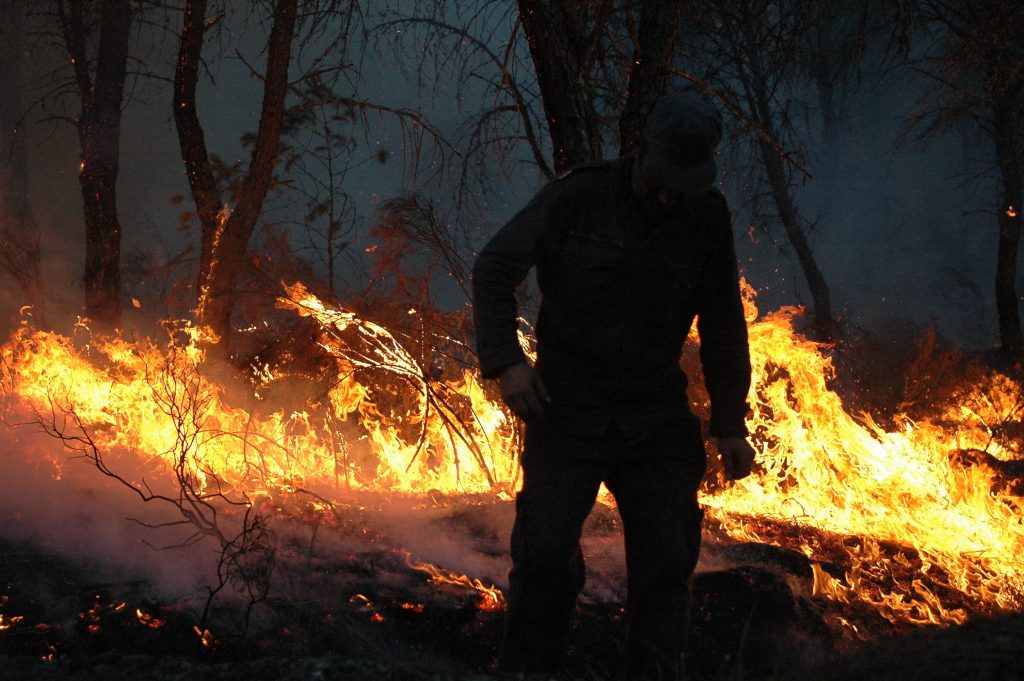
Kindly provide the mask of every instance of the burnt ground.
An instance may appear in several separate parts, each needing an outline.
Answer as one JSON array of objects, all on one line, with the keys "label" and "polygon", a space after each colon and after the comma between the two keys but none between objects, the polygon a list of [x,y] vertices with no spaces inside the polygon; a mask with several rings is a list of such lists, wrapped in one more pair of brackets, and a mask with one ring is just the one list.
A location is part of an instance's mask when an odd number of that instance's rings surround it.
[{"label": "burnt ground", "polygon": [[[422,588],[422,576],[388,553],[348,557],[333,569],[345,572],[350,594],[332,609],[311,601],[273,601],[260,605],[245,637],[238,633],[240,606],[227,607],[208,616],[210,633],[203,642],[195,603],[154,600],[145,582],[112,580],[89,565],[60,558],[27,542],[0,541],[0,679],[126,679],[193,680],[406,679],[413,681],[485,681],[502,678],[490,670],[500,638],[501,613],[481,610],[476,592],[453,587]],[[859,642],[837,641],[815,605],[797,597],[778,571],[761,565],[702,573],[695,582],[692,643],[694,677],[711,681],[756,678],[795,681],[805,679],[903,681],[1024,680],[1024,617],[974,621],[961,627],[926,629]],[[621,679],[622,603],[583,599],[573,634],[566,679]]]},{"label": "burnt ground", "polygon": [[[370,590],[370,571],[395,568],[391,556],[356,557],[349,569],[356,577],[367,572],[366,583],[354,588],[349,598],[333,609],[299,603],[267,601],[244,636],[240,633],[243,604],[231,603],[208,616],[208,636],[197,625],[202,604],[154,601],[146,583],[95,581],[104,571],[43,552],[30,544],[0,541],[1,628],[0,635],[0,679],[291,679],[342,678],[346,679],[431,678],[437,673],[463,674],[488,665],[500,633],[500,613],[480,611],[474,591],[439,589],[434,603],[424,604],[411,587]],[[409,585],[423,580],[410,573]]]},{"label": "burnt ground", "polygon": [[811,675],[791,675],[788,679],[816,678],[834,681],[859,681],[868,679],[875,681],[1024,681],[1024,617],[1018,616],[973,621],[961,626],[946,628],[930,628],[865,644],[847,654],[827,661]]}]

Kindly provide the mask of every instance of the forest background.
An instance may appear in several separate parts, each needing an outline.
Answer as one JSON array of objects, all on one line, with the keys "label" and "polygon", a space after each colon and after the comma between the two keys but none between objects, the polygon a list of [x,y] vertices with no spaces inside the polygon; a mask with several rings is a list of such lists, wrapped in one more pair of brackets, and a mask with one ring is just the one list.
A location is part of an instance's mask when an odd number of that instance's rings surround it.
[{"label": "forest background", "polygon": [[[5,97],[2,109],[4,252],[4,319],[16,319],[23,304],[34,304],[51,326],[71,324],[81,314],[123,325],[141,317],[187,316],[195,308],[218,210],[230,205],[243,224],[233,268],[244,283],[230,286],[244,297],[260,288],[251,279],[299,278],[350,305],[373,298],[454,309],[468,303],[460,288],[473,252],[548,179],[571,163],[628,152],[632,144],[619,116],[647,100],[629,89],[652,72],[652,91],[689,86],[707,93],[725,111],[729,130],[721,155],[721,187],[733,207],[741,267],[766,308],[807,303],[825,336],[830,323],[903,342],[927,325],[968,350],[1020,350],[1016,242],[1021,142],[997,136],[999,115],[1018,128],[1021,116],[1020,45],[1016,3],[872,2],[653,2],[457,3],[114,3],[66,2],[4,2],[1,46]],[[102,101],[108,70],[118,68],[118,48],[124,73],[117,125],[90,142],[84,101]],[[578,112],[579,148],[569,145],[545,63],[574,63],[584,88],[561,88]],[[282,56],[285,85],[271,93],[269,45],[285,4],[297,13],[293,42]],[[111,195],[106,207],[83,208],[83,189],[96,152],[110,155],[120,171],[90,192]],[[174,116],[182,110],[182,67],[195,63],[194,128]],[[203,8],[200,50],[190,57],[180,41],[186,14]],[[540,11],[562,12],[563,43],[539,33],[560,20],[522,21]],[[261,114],[276,95],[279,123],[259,138]],[[245,311],[229,310],[237,329],[259,320],[259,301]],[[182,143],[199,133],[208,145],[201,164]],[[187,181],[198,162],[209,188]],[[634,59],[656,42],[671,52]],[[1004,311],[997,315],[997,269]]]}]

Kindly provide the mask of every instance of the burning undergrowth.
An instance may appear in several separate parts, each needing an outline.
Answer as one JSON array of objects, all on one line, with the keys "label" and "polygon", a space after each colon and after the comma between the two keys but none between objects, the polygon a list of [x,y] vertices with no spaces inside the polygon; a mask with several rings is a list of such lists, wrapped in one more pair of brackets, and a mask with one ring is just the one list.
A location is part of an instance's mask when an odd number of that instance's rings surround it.
[{"label": "burning undergrowth", "polygon": [[[301,381],[288,371],[301,349],[253,360],[247,390],[227,389],[203,354],[205,339],[190,325],[171,326],[167,342],[95,338],[84,328],[73,338],[23,327],[0,351],[7,431],[0,502],[9,547],[0,624],[0,651],[70,658],[82,650],[194,650],[217,659],[249,659],[256,653],[326,655],[396,664],[396,660],[443,658],[477,670],[487,665],[499,640],[513,495],[517,485],[518,426],[480,383],[460,336],[422,324],[408,337],[324,302],[297,285],[279,298],[281,309],[304,318],[318,358]],[[701,499],[708,511],[704,553],[695,583],[693,644],[703,651],[700,673],[709,679],[738,661],[764,674],[782,664],[805,665],[832,648],[925,624],[958,624],[972,618],[1019,611],[1024,603],[1024,572],[1017,559],[1024,546],[1013,430],[1023,403],[1019,384],[999,373],[973,368],[964,381],[926,399],[916,383],[903,391],[918,398],[880,426],[878,416],[850,414],[834,390],[828,350],[795,332],[796,309],[759,316],[747,291],[754,378],[749,423],[762,465],[753,477],[727,487],[713,468]],[[584,544],[589,575],[569,666],[579,678],[615,678],[624,592],[624,562],[616,513],[606,497],[588,522]],[[943,365],[924,347],[907,380]],[[64,594],[46,593],[52,580],[73,586]],[[693,397],[699,411],[708,407],[698,388]],[[33,570],[54,579],[28,579]]]}]

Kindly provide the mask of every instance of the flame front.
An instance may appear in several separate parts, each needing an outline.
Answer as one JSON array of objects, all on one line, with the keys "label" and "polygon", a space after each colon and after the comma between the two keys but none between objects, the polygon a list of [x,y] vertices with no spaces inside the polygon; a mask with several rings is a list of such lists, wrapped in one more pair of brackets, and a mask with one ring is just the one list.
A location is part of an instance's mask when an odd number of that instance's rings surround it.
[{"label": "flame front", "polygon": [[[839,396],[826,385],[834,370],[819,345],[799,338],[792,328],[796,309],[783,309],[749,325],[754,371],[749,426],[758,446],[762,472],[702,500],[733,538],[781,543],[772,521],[790,528],[789,537],[800,536],[799,528],[814,528],[841,537],[850,567],[841,581],[815,568],[815,592],[837,600],[868,603],[893,622],[934,623],[964,622],[970,612],[1013,611],[1024,607],[1024,573],[1019,558],[1024,551],[1023,499],[998,491],[996,472],[987,466],[957,466],[952,455],[962,449],[986,449],[998,456],[1006,457],[985,427],[1020,408],[1012,381],[1001,376],[975,390],[975,403],[988,405],[988,414],[963,413],[960,429],[945,429],[931,422],[904,420],[900,432],[885,432],[866,415],[856,419],[845,411]],[[817,561],[828,557],[817,533],[815,541],[782,541]],[[951,608],[936,593],[937,588],[963,595],[963,602]]]},{"label": "flame front", "polygon": [[[255,417],[251,410],[229,403],[220,387],[206,380],[200,370],[203,360],[200,333],[187,325],[163,348],[149,341],[96,340],[79,349],[71,339],[53,333],[21,329],[0,351],[11,393],[35,413],[74,412],[100,447],[128,449],[150,462],[175,466],[184,463],[202,488],[207,475],[248,495],[286,493],[300,486],[334,498],[342,485],[365,489],[423,494],[430,492],[449,494],[486,491],[507,494],[516,480],[515,426],[505,411],[487,399],[477,376],[468,370],[456,380],[430,381],[416,362],[388,331],[347,311],[330,309],[298,286],[282,304],[314,318],[324,327],[323,346],[338,358],[340,376],[328,393],[328,418],[316,420],[305,408]],[[373,388],[362,381],[360,371],[372,368],[389,373],[405,386],[401,413],[382,410],[372,398]],[[360,343],[345,346],[333,332],[354,329]],[[358,446],[370,449],[369,455],[355,456],[350,450]]]},{"label": "flame front", "polygon": [[[486,493],[509,498],[518,483],[516,424],[504,408],[488,399],[477,373],[467,370],[452,378],[432,378],[390,331],[349,311],[330,307],[298,285],[289,287],[279,306],[315,320],[320,330],[318,342],[337,361],[338,375],[321,404],[264,414],[203,377],[202,340],[193,328],[184,325],[167,345],[119,339],[80,342],[52,333],[21,328],[1,350],[3,383],[16,409],[31,410],[40,418],[73,412],[99,447],[130,452],[149,467],[182,471],[197,485],[232,489],[251,499],[285,497],[298,489],[311,490],[326,504],[341,501],[350,488],[420,495]],[[757,474],[701,498],[711,517],[733,538],[777,544],[796,549],[814,561],[814,592],[836,601],[870,606],[895,623],[960,622],[969,615],[1024,608],[1024,530],[1021,498],[996,491],[996,472],[986,465],[957,466],[952,453],[973,447],[1004,458],[985,426],[1019,406],[1013,381],[997,376],[960,405],[958,429],[937,426],[937,421],[903,419],[899,432],[886,432],[866,416],[852,417],[828,385],[833,369],[821,346],[801,338],[792,327],[798,310],[786,309],[758,318],[750,294],[747,301],[753,366],[750,427],[761,465]],[[478,590],[489,607],[500,607],[501,593],[485,584],[416,563],[436,581],[463,583]],[[824,569],[825,564],[842,564],[841,574]]]}]

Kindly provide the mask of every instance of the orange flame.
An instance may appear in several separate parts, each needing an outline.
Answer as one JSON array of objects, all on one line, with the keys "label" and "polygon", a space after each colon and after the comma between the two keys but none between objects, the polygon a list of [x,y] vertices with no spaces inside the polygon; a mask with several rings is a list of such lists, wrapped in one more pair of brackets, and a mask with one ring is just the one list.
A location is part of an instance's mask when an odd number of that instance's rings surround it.
[{"label": "orange flame", "polygon": [[2,613],[0,613],[0,632],[10,629],[13,625],[17,624],[23,620],[24,616],[6,616]]},{"label": "orange flame", "polygon": [[[185,468],[195,485],[239,490],[251,499],[284,498],[300,489],[315,491],[324,507],[341,500],[349,487],[420,495],[486,493],[509,499],[518,484],[516,423],[502,406],[489,400],[477,373],[434,379],[390,331],[345,309],[330,306],[296,284],[278,304],[319,323],[319,344],[337,360],[338,378],[326,397],[327,409],[308,406],[262,415],[232,404],[202,373],[203,339],[196,328],[182,324],[168,343],[93,338],[86,343],[22,326],[0,350],[0,382],[18,407],[43,415],[72,409],[100,447],[132,452],[153,469]],[[902,418],[897,432],[887,432],[866,415],[850,415],[828,383],[834,370],[822,346],[801,338],[792,325],[800,311],[790,307],[758,318],[751,288],[744,286],[753,364],[750,428],[761,464],[757,474],[701,499],[711,516],[734,539],[790,545],[814,560],[814,594],[842,603],[869,604],[895,623],[962,622],[968,615],[1024,608],[1024,532],[1022,499],[995,490],[996,472],[984,465],[958,467],[949,454],[976,447],[1002,459],[1011,456],[994,442],[988,425],[1018,408],[1014,381],[997,375],[943,418],[960,422],[956,430],[932,420]],[[456,584],[480,592],[482,609],[503,608],[502,592],[480,580],[409,561],[437,584]],[[840,549],[844,574],[837,576],[818,564],[831,563]],[[208,632],[196,631],[208,647],[214,639]],[[268,368],[260,374],[266,382],[278,379]]]},{"label": "orange flame", "polygon": [[[945,607],[928,584],[963,593],[972,608],[984,612],[1018,610],[1024,603],[1024,571],[1018,559],[1024,549],[1024,527],[1019,522],[1024,506],[1020,498],[993,491],[996,473],[985,466],[955,467],[951,454],[963,448],[978,447],[1006,456],[981,426],[985,419],[964,420],[961,429],[951,432],[931,422],[905,419],[899,432],[884,432],[867,414],[857,419],[846,412],[838,395],[826,385],[834,370],[819,345],[802,339],[792,330],[796,309],[782,309],[749,326],[754,369],[749,426],[759,450],[760,472],[702,501],[733,538],[775,543],[766,521],[860,538],[848,557],[853,566],[842,581],[829,578],[818,568],[815,577],[815,591],[835,600],[870,603],[891,621],[920,623],[961,622],[967,617],[963,609]],[[1012,403],[1012,381],[999,379],[977,391],[997,396],[988,404]],[[881,550],[881,542],[891,542],[918,554],[917,561]],[[806,542],[796,547],[812,559],[821,559],[819,548]]]},{"label": "orange flame", "polygon": [[418,563],[413,561],[407,556],[408,565],[416,570],[426,573],[429,577],[428,581],[433,585],[449,585],[474,590],[478,593],[479,600],[476,606],[483,611],[497,611],[504,610],[507,605],[502,591],[493,585],[487,585],[479,579],[446,571],[434,565],[427,563]]}]

